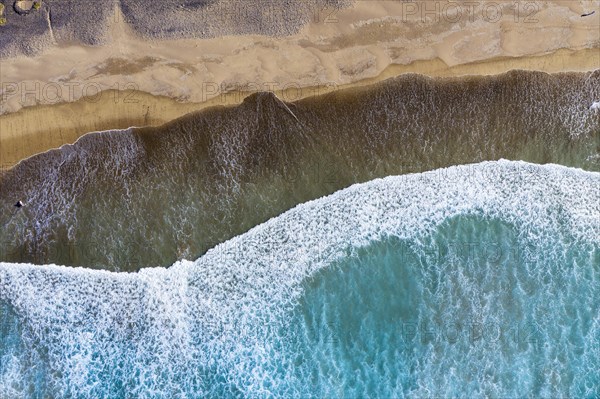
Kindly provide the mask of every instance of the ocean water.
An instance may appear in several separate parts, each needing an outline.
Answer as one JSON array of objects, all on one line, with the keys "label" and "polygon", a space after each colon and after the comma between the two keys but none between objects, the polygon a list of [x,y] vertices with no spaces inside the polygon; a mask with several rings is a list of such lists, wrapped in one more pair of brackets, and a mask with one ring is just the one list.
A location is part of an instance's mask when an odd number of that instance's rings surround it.
[{"label": "ocean water", "polygon": [[180,260],[168,268],[144,268],[132,273],[48,265],[0,263],[0,397],[155,398],[236,397],[399,397],[599,397],[600,385],[600,173],[562,166],[500,160],[373,180],[300,205],[213,248],[195,261]]},{"label": "ocean water", "polygon": [[[351,185],[387,176],[428,171],[454,165],[501,159],[522,160],[538,164],[553,163],[600,172],[600,113],[589,108],[600,96],[600,72],[549,74],[516,70],[502,75],[443,79],[432,79],[417,75],[404,75],[375,85],[331,93],[286,103],[269,93],[252,94],[238,107],[217,107],[183,117],[161,127],[87,134],[73,144],[27,159],[0,177],[0,260],[13,263],[58,264],[117,271],[135,271],[143,267],[168,266],[181,259],[197,259],[209,249],[304,202],[325,196]],[[21,199],[27,206],[18,210],[12,205]]]}]

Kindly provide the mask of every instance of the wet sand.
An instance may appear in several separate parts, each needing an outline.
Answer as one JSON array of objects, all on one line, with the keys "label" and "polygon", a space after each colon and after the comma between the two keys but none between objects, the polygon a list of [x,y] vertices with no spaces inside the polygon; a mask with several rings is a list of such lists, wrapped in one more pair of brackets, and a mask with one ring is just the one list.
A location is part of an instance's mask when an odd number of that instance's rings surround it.
[{"label": "wet sand", "polygon": [[69,23],[76,1],[45,1],[37,14],[25,16],[29,22],[39,27],[44,33],[13,46],[18,37],[11,34],[36,31],[15,25],[17,16],[11,15],[3,37],[4,55],[0,63],[0,168],[5,169],[34,154],[72,142],[86,132],[138,126],[156,126],[191,112],[213,105],[238,104],[251,92],[270,90],[287,102],[337,89],[372,83],[408,72],[434,76],[487,75],[520,69],[549,72],[590,71],[600,68],[600,13],[584,18],[579,16],[584,12],[600,8],[600,1],[564,1],[532,2],[530,7],[510,1],[495,2],[492,10],[486,2],[474,3],[472,10],[458,1],[458,6],[442,8],[442,2],[359,1],[347,2],[313,0],[290,8],[282,7],[280,2],[260,2],[274,7],[269,13],[260,13],[248,2],[233,2],[234,9],[223,10],[223,2],[185,1],[195,12],[184,12],[161,3],[164,19],[157,25],[152,13],[132,0],[124,1],[119,8],[109,1],[98,2],[97,11],[81,10],[75,24]]},{"label": "wet sand", "polygon": [[[235,91],[221,94],[207,101],[198,103],[178,101],[170,97],[153,95],[141,91],[131,90],[118,91],[108,90],[96,95],[82,98],[71,103],[65,103],[27,107],[16,112],[0,115],[0,169],[8,169],[19,161],[35,154],[73,142],[88,132],[115,129],[123,129],[134,126],[158,126],[189,113],[213,106],[239,104],[251,92]],[[454,77],[466,75],[494,75],[515,69],[543,71],[550,73],[565,71],[592,71],[600,68],[600,51],[592,49],[574,51],[563,49],[548,55],[531,57],[503,58],[448,67],[442,60],[416,61],[408,65],[390,65],[377,77],[339,86],[333,83],[327,86],[295,88],[287,90],[275,90],[275,94],[284,101],[293,101],[326,93],[339,89],[372,84],[405,73],[417,73],[433,77]]]}]

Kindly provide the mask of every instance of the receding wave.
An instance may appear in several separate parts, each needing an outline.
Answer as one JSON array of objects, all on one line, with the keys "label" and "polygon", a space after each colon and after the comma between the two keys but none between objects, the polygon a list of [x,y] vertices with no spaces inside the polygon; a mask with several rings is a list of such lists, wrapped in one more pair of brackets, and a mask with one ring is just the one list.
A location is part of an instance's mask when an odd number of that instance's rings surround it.
[{"label": "receding wave", "polygon": [[553,165],[543,166],[502,160],[375,180],[299,206],[212,249],[195,262],[180,261],[168,268],[145,268],[134,274],[53,266],[0,263],[0,396],[5,397],[378,397],[432,396],[439,397],[593,397],[600,393],[599,310],[600,238],[600,173]]},{"label": "receding wave", "polygon": [[[448,166],[503,158],[538,163],[555,163],[596,171],[600,171],[600,113],[589,108],[593,101],[600,99],[600,73],[567,73],[552,75],[533,72],[512,72],[498,76],[433,79],[417,75],[404,75],[373,86],[350,89],[286,104],[270,93],[251,95],[238,107],[218,107],[192,114],[158,128],[145,128],[87,134],[77,142],[23,161],[0,178],[0,259],[12,262],[53,263],[119,270],[136,270],[141,266],[169,265],[178,259],[195,259],[210,248],[305,201],[317,198],[354,184],[385,176],[425,171]],[[18,200],[26,203],[22,209],[12,207]]]}]

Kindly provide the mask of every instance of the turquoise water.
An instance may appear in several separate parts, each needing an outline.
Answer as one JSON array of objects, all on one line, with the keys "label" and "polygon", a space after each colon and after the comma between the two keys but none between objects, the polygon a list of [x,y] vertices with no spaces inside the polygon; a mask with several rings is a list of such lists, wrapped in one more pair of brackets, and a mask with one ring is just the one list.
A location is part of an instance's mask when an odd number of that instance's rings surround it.
[{"label": "turquoise water", "polygon": [[598,332],[600,247],[596,246],[576,246],[568,235],[545,243],[519,238],[516,228],[492,219],[458,217],[448,221],[422,243],[394,240],[375,243],[318,274],[307,283],[299,306],[279,336],[286,366],[282,376],[287,382],[279,394],[284,397],[499,397],[520,397],[526,394],[536,397],[592,397],[598,393],[600,362],[598,355]]},{"label": "turquoise water", "polygon": [[597,397],[600,393],[600,232],[600,174],[553,165],[541,166],[517,162],[499,161],[450,168],[442,171],[374,180],[297,207],[218,246],[195,261],[181,261],[168,268],[145,268],[136,273],[120,273],[50,265],[0,264],[0,397],[165,398],[216,397]]}]

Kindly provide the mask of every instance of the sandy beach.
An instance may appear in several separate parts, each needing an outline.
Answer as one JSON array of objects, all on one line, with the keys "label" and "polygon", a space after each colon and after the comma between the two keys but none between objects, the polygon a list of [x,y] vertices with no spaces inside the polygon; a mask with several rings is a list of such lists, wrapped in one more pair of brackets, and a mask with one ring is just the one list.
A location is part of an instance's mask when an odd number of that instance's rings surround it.
[{"label": "sandy beach", "polygon": [[119,9],[115,9],[108,31],[108,43],[92,46],[57,39],[55,44],[32,56],[18,55],[0,60],[1,101],[0,118],[0,165],[4,169],[29,156],[73,141],[86,132],[137,126],[156,126],[204,107],[240,103],[247,94],[258,91],[273,91],[283,100],[290,101],[356,85],[369,84],[408,72],[443,77],[449,76],[498,74],[514,69],[536,70],[551,73],[567,71],[586,72],[600,68],[600,15],[581,17],[582,13],[600,7],[600,1],[557,1],[528,3],[496,2],[494,8],[481,2],[470,6],[464,2],[448,4],[430,1],[413,3],[381,1],[358,1],[345,8],[321,7],[297,33],[280,36],[248,35],[179,39],[149,38],[132,29]]}]

